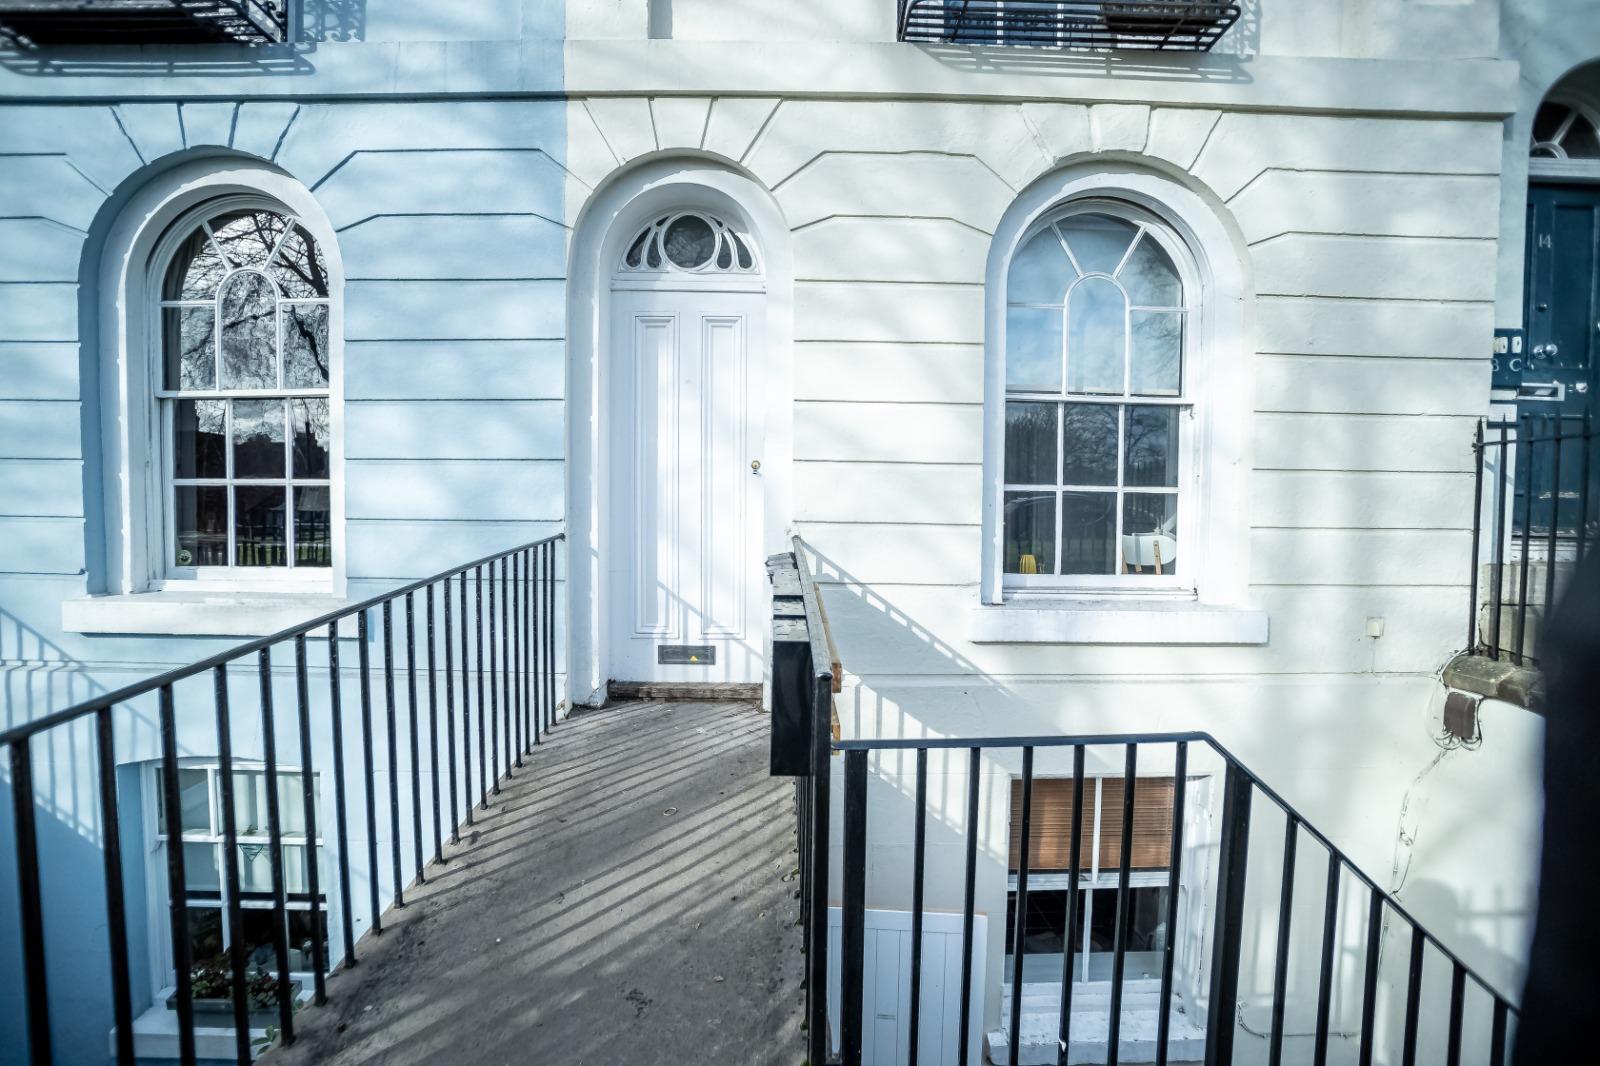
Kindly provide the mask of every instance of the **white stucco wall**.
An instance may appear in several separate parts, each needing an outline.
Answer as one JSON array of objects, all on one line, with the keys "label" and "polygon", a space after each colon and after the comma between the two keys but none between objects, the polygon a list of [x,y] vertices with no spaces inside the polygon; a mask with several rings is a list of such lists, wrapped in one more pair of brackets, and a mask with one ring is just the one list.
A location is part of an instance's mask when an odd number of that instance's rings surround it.
[{"label": "white stucco wall", "polygon": [[[1260,0],[1243,0],[1241,18],[1217,46],[1218,56],[1321,56],[1351,58],[1470,58],[1494,56],[1500,0],[1343,0],[1311,6],[1287,6]],[[804,3],[782,3],[777,0],[567,0],[567,36],[573,39],[637,38],[643,36],[649,10],[657,11],[657,23],[672,39],[715,41],[893,41],[897,34],[897,0],[810,0]],[[1003,50],[992,50],[986,59],[998,67],[1008,63]],[[513,7],[514,0],[498,0]]]},{"label": "white stucco wall", "polygon": [[[347,271],[352,595],[552,530],[567,515],[565,278],[573,229],[608,180],[648,160],[710,156],[756,183],[780,210],[794,249],[793,526],[815,548],[850,684],[839,705],[850,735],[908,736],[1210,729],[1377,877],[1393,867],[1402,831],[1414,841],[1401,898],[1510,992],[1517,986],[1531,887],[1537,722],[1514,708],[1487,709],[1485,746],[1439,757],[1429,732],[1439,666],[1464,642],[1472,484],[1468,439],[1488,400],[1487,337],[1520,303],[1521,179],[1531,107],[1569,69],[1600,54],[1584,2],[1364,0],[1310,7],[1252,3],[1218,55],[1105,62],[1070,56],[971,55],[891,44],[890,2],[789,5],[779,20],[758,0],[675,0],[672,41],[646,42],[645,0],[571,0],[563,11],[531,0],[430,8],[373,0],[359,29],[324,40],[286,75],[144,69],[138,78],[86,64],[57,79],[0,69],[0,188],[17,216],[15,254],[0,257],[0,441],[0,604],[13,621],[5,704],[15,718],[87,693],[86,670],[103,684],[196,656],[196,645],[143,637],[93,639],[59,632],[59,601],[93,587],[92,442],[85,437],[78,258],[87,232],[117,186],[153,160],[223,148],[270,159],[313,192],[336,226]],[[1147,169],[1189,186],[1228,232],[1249,290],[1235,356],[1249,365],[1247,445],[1236,456],[1245,482],[1243,604],[1268,616],[1267,644],[1171,647],[973,642],[970,626],[980,580],[985,261],[997,222],[1023,189],[1068,162]],[[869,905],[903,902],[907,780],[899,762],[875,765]],[[986,762],[984,910],[1003,912],[1006,759]],[[948,873],[962,810],[960,769],[941,777],[934,863]],[[1272,819],[1261,818],[1254,880],[1274,885]],[[1300,898],[1316,910],[1321,877],[1304,846]],[[1261,1028],[1260,965],[1251,970],[1245,1023]],[[1315,943],[1295,943],[1297,983],[1314,968]],[[1270,912],[1250,957],[1270,950]],[[1347,939],[1359,946],[1363,909],[1355,907]],[[1360,975],[1341,955],[1341,989]],[[1359,1009],[1341,992],[1341,1025]],[[996,937],[986,972],[1001,972]]]},{"label": "white stucco wall", "polygon": [[[572,124],[572,160],[604,170],[655,154],[707,151],[740,164],[773,192],[794,232],[796,256],[796,527],[813,547],[851,686],[839,702],[847,736],[963,736],[1195,728],[1212,730],[1376,877],[1390,870],[1413,779],[1440,754],[1427,731],[1438,669],[1463,642],[1471,488],[1469,434],[1486,404],[1502,134],[1489,96],[1461,97],[1505,84],[1502,67],[1412,69],[1394,65],[1399,95],[1433,104],[1349,114],[1337,102],[1346,68],[1331,63],[1320,112],[1310,93],[1289,113],[1239,112],[1240,100],[1268,103],[1264,89],[1153,85],[1129,106],[1093,105],[1089,88],[1067,75],[1049,82],[1076,102],[833,101],[817,90],[773,100],[743,97],[592,99]],[[1251,287],[1245,355],[1253,369],[1250,456],[1248,602],[1271,617],[1266,646],[1172,648],[973,643],[968,608],[978,599],[984,261],[994,224],[1021,188],[1063,161],[1099,159],[1172,173],[1200,191],[1235,234]],[[1531,889],[1533,802],[1503,806],[1490,826],[1434,833],[1411,867],[1460,886],[1460,864],[1500,833],[1523,846],[1465,898],[1401,892],[1423,920],[1443,930],[1476,923],[1490,949],[1462,948],[1504,990],[1517,991]],[[874,762],[868,905],[903,906],[909,891],[909,758]],[[958,908],[965,763],[934,760],[929,906]],[[1264,1027],[1276,895],[1262,902],[1258,886],[1274,883],[1281,826],[1259,802],[1245,1026]],[[1432,810],[1477,788],[1533,795],[1525,746],[1448,755]],[[1007,759],[986,760],[979,908],[1003,914]],[[1365,902],[1356,898],[1341,922],[1338,1019],[1357,1025]],[[1305,842],[1296,923],[1320,929],[1322,863]],[[1297,937],[1291,998],[1303,1003],[1319,950],[1315,936]],[[937,85],[940,71],[889,67],[902,91]],[[1515,711],[1505,732],[1537,737],[1535,719]],[[1001,972],[1003,936],[990,940],[987,973]],[[997,1022],[999,987],[990,983],[988,1021]],[[799,55],[767,79],[778,90]],[[1383,637],[1367,637],[1367,619],[1384,618]],[[663,89],[676,79],[654,63]],[[1461,54],[1493,54],[1481,41]]]}]

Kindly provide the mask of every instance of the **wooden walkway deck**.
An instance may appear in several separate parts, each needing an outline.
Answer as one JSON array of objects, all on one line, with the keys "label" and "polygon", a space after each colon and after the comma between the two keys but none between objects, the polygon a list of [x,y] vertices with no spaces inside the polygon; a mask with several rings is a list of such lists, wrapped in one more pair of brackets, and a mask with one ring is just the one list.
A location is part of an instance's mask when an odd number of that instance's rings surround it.
[{"label": "wooden walkway deck", "polygon": [[370,1063],[578,1064],[723,1063],[796,1065],[803,1060],[801,963],[791,784],[766,775],[768,716],[751,705],[644,702],[577,714],[554,731],[446,859],[427,871],[428,884],[407,890],[407,906],[385,915],[385,932],[357,945],[358,965],[329,979],[329,1004],[299,1014],[297,1041],[262,1060],[275,1066]]}]

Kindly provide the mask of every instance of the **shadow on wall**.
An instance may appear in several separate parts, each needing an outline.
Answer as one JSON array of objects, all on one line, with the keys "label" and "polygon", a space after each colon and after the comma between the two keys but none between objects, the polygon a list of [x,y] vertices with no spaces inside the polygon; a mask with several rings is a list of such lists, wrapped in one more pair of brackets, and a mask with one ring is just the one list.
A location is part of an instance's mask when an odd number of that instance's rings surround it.
[{"label": "shadow on wall", "polygon": [[0,730],[8,729],[91,698],[106,691],[67,651],[14,614],[0,607]]},{"label": "shadow on wall", "polygon": [[[101,823],[93,719],[85,719],[54,728],[29,743],[34,783],[34,812],[48,953],[53,959],[104,960],[109,954],[109,929],[103,878],[103,827]],[[65,651],[11,614],[0,609],[0,730],[18,725],[105,692]],[[108,967],[97,961],[93,966],[48,968],[48,996],[52,1012],[52,1051],[57,1062],[91,1062],[104,1060],[112,1011]],[[0,988],[24,989],[10,751],[0,761]],[[129,875],[138,868],[144,852],[140,818],[122,818],[124,903],[130,916],[144,913],[143,878]],[[26,1061],[24,1000],[20,994],[0,997],[0,1066]],[[135,1002],[149,999],[143,922],[128,922]],[[124,779],[118,789],[127,790],[133,783]]]},{"label": "shadow on wall", "polygon": [[301,0],[300,37],[301,41],[332,42],[360,41],[365,39],[367,0]]},{"label": "shadow on wall", "polygon": [[308,74],[315,70],[310,58],[320,43],[361,42],[366,36],[368,0],[288,0],[298,17],[295,42],[281,45],[190,44],[166,46],[58,47],[42,48],[20,45],[0,34],[0,67],[17,74],[44,77],[276,77]]}]

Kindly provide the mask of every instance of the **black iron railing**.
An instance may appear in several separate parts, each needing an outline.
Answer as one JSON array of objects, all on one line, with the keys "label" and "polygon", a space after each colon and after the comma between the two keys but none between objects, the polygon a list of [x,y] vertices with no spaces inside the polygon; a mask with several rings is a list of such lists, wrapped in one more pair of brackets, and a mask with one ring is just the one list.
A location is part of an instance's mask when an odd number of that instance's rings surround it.
[{"label": "black iron railing", "polygon": [[289,0],[0,0],[0,36],[22,45],[98,45],[192,43],[230,41],[252,44],[281,43],[289,39]]},{"label": "black iron railing", "polygon": [[900,41],[964,45],[1012,45],[1086,50],[1209,51],[1242,13],[1238,4],[1213,0],[899,0],[899,37]]},{"label": "black iron railing", "polygon": [[[232,944],[218,963],[228,971],[237,1062],[252,1062],[251,1000],[265,998],[275,1009],[279,1040],[293,1042],[295,998],[287,939],[286,842],[306,848],[304,897],[315,907],[327,897],[321,878],[314,749],[325,738],[331,751],[336,881],[344,967],[357,965],[352,873],[367,884],[366,915],[373,933],[382,933],[378,820],[381,807],[388,807],[390,901],[404,907],[406,884],[426,882],[429,862],[444,861],[444,839],[459,843],[459,832],[558,719],[555,628],[558,535],[466,564],[0,733],[10,775],[29,1060],[39,1066],[52,1062],[51,957],[42,906],[42,878],[35,808],[35,743],[90,723],[96,739],[98,817],[101,825],[115,1059],[124,1066],[135,1063],[128,923],[117,778],[119,713],[149,722],[159,733],[161,807],[169,829],[166,854],[179,1060],[186,1066],[196,1062],[196,1017],[189,929],[180,778],[179,728],[214,723],[224,852],[225,919]],[[243,938],[235,783],[234,723],[241,719],[229,670],[256,674],[269,856],[273,992],[261,992]],[[276,730],[274,652],[292,654],[299,767],[283,769]],[[311,938],[313,999],[326,1001],[325,977],[334,965],[323,925]],[[298,777],[304,832],[284,831],[279,776]],[[360,745],[359,803],[347,792],[346,742]],[[358,690],[359,722],[347,725],[344,688],[352,682]],[[340,657],[353,619],[357,646],[354,677]],[[365,855],[352,855],[350,822],[365,819]],[[381,677],[374,683],[371,645],[375,636],[382,641]],[[194,707],[192,688],[210,679],[210,698]],[[409,809],[410,856],[403,855],[402,807]],[[374,729],[374,698],[382,700],[383,728]],[[406,778],[398,755],[402,739],[409,750]],[[424,813],[431,805],[431,841],[425,843]],[[378,741],[387,772],[380,787]],[[394,616],[403,611],[403,635]]]},{"label": "black iron railing", "polygon": [[1473,445],[1476,470],[1468,650],[1521,665],[1537,665],[1537,632],[1579,562],[1586,556],[1600,529],[1600,493],[1591,492],[1591,479],[1600,474],[1595,455],[1595,433],[1590,415],[1558,415],[1480,421]]},{"label": "black iron railing", "polygon": [[[830,839],[832,718],[835,672],[833,654],[818,590],[806,566],[802,542],[796,537],[794,554],[809,647],[809,669],[799,674],[803,690],[793,696],[799,705],[808,709],[807,773],[796,778],[797,843],[799,852],[802,940],[806,959],[805,973],[808,1061],[816,1065],[830,1062],[826,992],[828,977],[828,843]],[[782,698],[774,691],[774,706]]]},{"label": "black iron railing", "polygon": [[[1221,782],[1222,796],[1214,836],[1198,843],[1198,854],[1215,853],[1211,892],[1210,927],[1190,936],[1207,944],[1194,958],[1208,960],[1200,979],[1206,1016],[1203,1061],[1209,1066],[1232,1063],[1237,1034],[1246,1030],[1236,1018],[1244,944],[1262,932],[1246,909],[1246,894],[1262,901],[1276,894],[1281,920],[1275,922],[1267,1062],[1283,1063],[1291,937],[1320,936],[1314,1033],[1314,1062],[1326,1062],[1331,1042],[1351,1036],[1333,1028],[1333,995],[1341,913],[1349,902],[1345,882],[1353,882],[1366,910],[1357,1062],[1371,1066],[1379,1041],[1379,1016],[1401,1019],[1399,1062],[1416,1066],[1430,956],[1450,974],[1444,1060],[1461,1063],[1470,989],[1473,1009],[1489,1008],[1487,1044],[1473,1049],[1472,1060],[1504,1066],[1510,1025],[1518,1009],[1295,809],[1206,733],[857,740],[833,740],[830,732],[831,672],[825,664],[806,683],[814,714],[812,776],[800,783],[802,911],[806,934],[807,1020],[811,1063],[859,1066],[863,1060],[867,875],[871,829],[868,780],[875,780],[890,804],[912,795],[907,1022],[904,1064],[917,1066],[920,1056],[947,1062],[948,1049],[919,1049],[924,988],[922,955],[927,896],[930,753],[950,763],[935,777],[949,802],[952,779],[964,778],[963,816],[943,819],[941,833],[957,835],[964,850],[956,1062],[977,1064],[983,1052],[973,1055],[974,971],[979,826],[995,822],[983,808],[984,760],[1020,756],[1020,848],[1016,853],[1015,918],[1006,1060],[1016,1066],[1022,1053],[1023,978],[1033,831],[1036,753],[1071,760],[1072,813],[1065,852],[1069,857],[1057,1045],[1062,1064],[1072,1046],[1075,924],[1084,912],[1081,853],[1090,829],[1083,819],[1087,751],[1121,748],[1123,783],[1105,1063],[1116,1066],[1122,1053],[1123,992],[1130,937],[1130,897],[1139,765],[1158,760],[1172,771],[1170,882],[1164,905],[1154,1062],[1166,1066],[1172,1037],[1175,949],[1183,924],[1178,887],[1184,869],[1187,783],[1209,776]],[[837,1027],[830,1022],[828,940],[831,755],[842,754],[843,811]],[[1277,883],[1258,887],[1249,884],[1252,823],[1261,800],[1279,812],[1284,824]],[[1294,922],[1297,865],[1307,845],[1325,855],[1326,882],[1318,922],[1303,930]],[[1378,979],[1386,929],[1393,921],[1409,932],[1403,994]],[[800,570],[815,663],[827,664],[818,592],[801,557]],[[869,778],[872,760],[886,761],[914,757],[913,783]],[[872,980],[883,982],[886,964],[881,954]],[[1187,1018],[1196,1018],[1200,1004],[1187,1004]],[[956,886],[933,883],[943,896]]]}]

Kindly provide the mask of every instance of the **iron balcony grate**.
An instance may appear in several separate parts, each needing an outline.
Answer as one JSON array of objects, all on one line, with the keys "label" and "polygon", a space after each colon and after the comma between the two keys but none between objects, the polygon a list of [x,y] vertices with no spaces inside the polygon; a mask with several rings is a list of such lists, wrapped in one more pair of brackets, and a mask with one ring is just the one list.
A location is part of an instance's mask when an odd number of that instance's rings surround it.
[{"label": "iron balcony grate", "polygon": [[1198,0],[902,0],[899,35],[903,42],[1044,47],[1079,50],[1209,51],[1241,14],[1238,4]]},{"label": "iron balcony grate", "polygon": [[288,39],[288,0],[0,0],[0,37],[16,46],[186,44],[230,41],[251,44],[281,43]]}]

